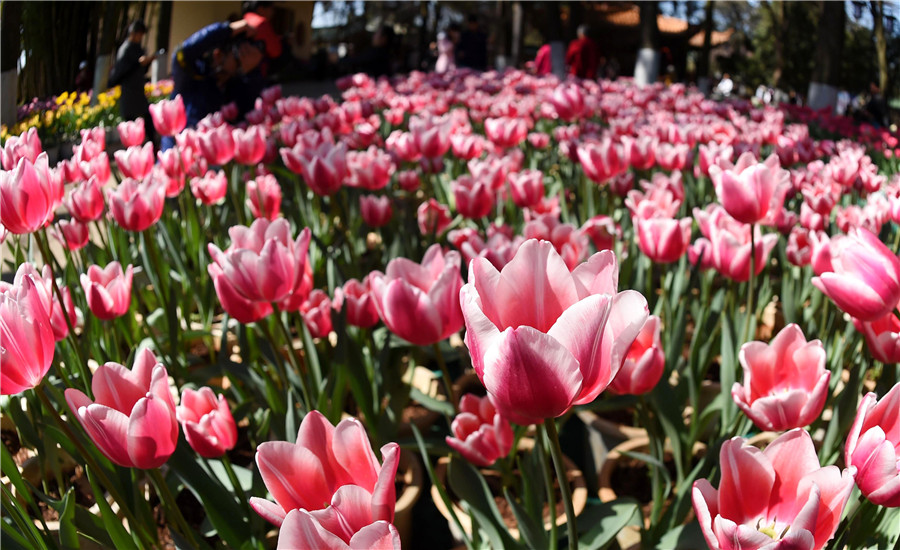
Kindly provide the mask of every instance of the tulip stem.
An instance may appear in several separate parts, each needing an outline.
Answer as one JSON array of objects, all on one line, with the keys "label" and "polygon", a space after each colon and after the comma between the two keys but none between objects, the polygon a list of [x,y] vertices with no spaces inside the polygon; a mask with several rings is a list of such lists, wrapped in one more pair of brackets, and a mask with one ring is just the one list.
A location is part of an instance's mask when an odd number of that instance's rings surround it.
[{"label": "tulip stem", "polygon": [[[125,515],[134,532],[150,547],[156,546],[148,533],[141,529],[142,523],[138,522],[131,509],[126,505],[128,501],[124,499],[106,475],[106,473],[69,427],[66,421],[61,418],[59,412],[53,405],[44,391],[35,388],[35,392],[43,405],[51,414],[50,415],[69,440],[73,443],[90,469],[97,477],[100,483],[119,505],[120,509]],[[48,382],[43,384],[48,389],[53,388]],[[102,495],[95,495],[97,499],[105,497]]]},{"label": "tulip stem", "polygon": [[[291,336],[287,327],[284,323],[281,316],[281,310],[273,303],[274,316],[288,348],[289,359],[299,378],[302,393],[305,401],[304,405],[307,410],[311,410],[315,405],[316,401],[313,401],[306,377],[306,372],[305,363],[297,350],[294,349]],[[286,376],[285,381],[287,384],[289,381]]]},{"label": "tulip stem", "polygon": [[452,380],[440,347],[440,343],[436,341],[433,346],[437,362],[441,371],[443,380],[447,393],[448,401],[453,407],[455,413],[457,410],[457,403],[454,394]]},{"label": "tulip stem", "polygon": [[154,468],[147,471],[155,486],[168,514],[172,516],[182,532],[182,534],[188,541],[192,548],[200,548],[199,544],[196,539],[193,531],[187,523],[179,508],[174,496],[168,486],[159,468]]},{"label": "tulip stem", "polygon": [[[560,446],[558,433],[554,419],[546,419],[544,423],[545,431],[550,444],[550,451],[562,495],[562,498],[565,509],[567,520],[566,525],[567,527],[569,550],[576,550],[578,546],[578,540],[576,520],[572,499],[572,495],[568,480]],[[555,524],[555,510],[551,509],[551,522]]]},{"label": "tulip stem", "polygon": [[743,334],[743,343],[749,342],[752,334],[751,327],[755,319],[754,300],[756,267],[755,234],[755,224],[750,224],[750,270],[748,284],[747,309]]},{"label": "tulip stem", "polygon": [[[557,550],[558,546],[558,540],[557,535],[555,493],[552,478],[546,459],[546,453],[544,449],[544,441],[537,441],[536,446],[547,493],[547,499],[550,518],[550,534],[549,541],[550,543],[549,550]],[[544,429],[545,435],[544,439],[549,443],[549,438],[546,434],[546,429]],[[543,516],[539,520],[540,524],[543,524]],[[513,448],[517,448],[518,441],[516,441]]]},{"label": "tulip stem", "polygon": [[222,455],[221,460],[227,475],[245,511],[248,515],[248,518],[252,518],[251,510],[249,505],[249,501],[238,478],[228,455],[226,453]]}]

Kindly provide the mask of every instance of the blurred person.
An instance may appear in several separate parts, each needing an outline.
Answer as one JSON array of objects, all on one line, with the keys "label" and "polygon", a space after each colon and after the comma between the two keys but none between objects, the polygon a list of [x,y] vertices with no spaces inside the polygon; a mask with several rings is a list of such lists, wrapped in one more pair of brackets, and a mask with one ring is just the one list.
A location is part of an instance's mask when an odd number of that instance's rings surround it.
[{"label": "blurred person", "polygon": [[543,76],[552,73],[552,54],[551,56],[552,49],[550,44],[546,43],[538,49],[533,65],[534,74],[538,76]]},{"label": "blurred person", "polygon": [[730,73],[724,73],[722,78],[719,82],[716,88],[716,92],[717,92],[723,96],[726,97],[730,96],[734,89],[734,83],[729,74]]},{"label": "blurred person", "polygon": [[459,35],[456,62],[462,67],[467,67],[479,71],[483,71],[487,70],[488,63],[487,54],[487,35],[480,29],[477,14],[469,14],[467,18],[467,28]]},{"label": "blurred person", "polygon": [[394,52],[395,34],[392,26],[385,24],[378,28],[373,35],[371,48],[364,53],[361,57],[362,70],[371,76],[376,77],[393,75]]},{"label": "blurred person", "polygon": [[883,127],[888,125],[888,107],[879,87],[876,83],[871,82],[869,86],[869,98],[864,107],[862,113],[864,121],[868,122],[876,127]]},{"label": "blurred person", "polygon": [[108,83],[110,87],[121,86],[121,93],[119,104],[120,113],[123,120],[130,121],[139,118],[143,118],[147,140],[155,141],[155,134],[149,111],[149,103],[146,97],[144,88],[146,81],[145,74],[150,64],[156,57],[156,53],[147,56],[142,43],[147,31],[147,27],[143,21],[139,19],[132,22],[128,28],[128,37],[123,43],[118,50],[115,63],[109,77]]},{"label": "blurred person", "polygon": [[591,79],[596,78],[598,63],[599,65],[599,53],[596,43],[589,36],[589,27],[582,23],[577,30],[577,38],[570,43],[566,56],[566,64],[569,68],[569,74],[580,78]]},{"label": "blurred person", "polygon": [[441,74],[456,69],[456,64],[455,51],[457,42],[459,42],[459,25],[454,23],[449,26],[446,32],[439,33],[436,44],[436,50],[438,55],[435,67],[435,72]]}]

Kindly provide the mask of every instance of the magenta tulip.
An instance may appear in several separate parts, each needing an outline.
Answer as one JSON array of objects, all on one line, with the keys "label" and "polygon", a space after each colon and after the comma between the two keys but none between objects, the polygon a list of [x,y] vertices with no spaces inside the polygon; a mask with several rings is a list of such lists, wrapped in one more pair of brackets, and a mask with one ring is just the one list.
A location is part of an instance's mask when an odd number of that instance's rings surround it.
[{"label": "magenta tulip", "polygon": [[465,339],[477,374],[493,398],[497,410],[519,424],[531,424],[562,415],[573,405],[591,402],[605,389],[618,372],[629,348],[639,333],[648,315],[646,300],[635,291],[617,292],[618,268],[614,254],[609,251],[598,252],[587,261],[570,270],[551,243],[529,239],[519,247],[514,258],[499,272],[488,260],[479,257],[470,264],[468,283],[461,290],[460,298],[467,329]]},{"label": "magenta tulip", "polygon": [[418,264],[406,258],[396,258],[389,262],[385,274],[375,270],[370,276],[370,288],[381,319],[393,333],[416,345],[430,345],[445,339],[462,328],[463,320],[459,302],[459,291],[462,285],[459,253],[455,251],[444,253],[439,244],[434,244],[426,252],[422,262]]},{"label": "magenta tulip", "polygon": [[679,220],[660,217],[655,217],[648,219],[632,218],[638,235],[638,242],[640,250],[652,260],[657,263],[668,263],[675,262],[684,255],[690,245],[692,218],[683,218]]},{"label": "magenta tulip", "polygon": [[310,333],[313,338],[327,338],[333,327],[331,315],[332,304],[330,299],[325,291],[318,289],[314,289],[310,293],[306,301],[301,304],[299,310]]},{"label": "magenta tulip", "polygon": [[208,205],[214,205],[223,201],[228,189],[228,181],[223,170],[214,171],[210,170],[202,177],[191,178],[190,183],[190,189],[193,196],[203,204]]},{"label": "magenta tulip", "polygon": [[10,232],[16,234],[26,234],[38,230],[53,219],[55,209],[61,203],[64,193],[64,189],[61,176],[49,168],[47,153],[40,153],[33,163],[25,157],[20,158],[15,168],[10,171],[0,171],[0,223]]},{"label": "magenta tulip", "polygon": [[835,466],[821,467],[811,437],[803,429],[794,429],[780,436],[763,451],[746,444],[742,438],[735,437],[723,444],[720,453],[721,481],[717,491],[705,478],[694,482],[692,496],[694,510],[709,548],[714,550],[755,549],[780,550],[797,549],[814,550],[823,548],[834,535],[853,486],[854,467],[841,471]]},{"label": "magenta tulip", "polygon": [[883,317],[894,310],[900,303],[900,258],[893,252],[872,233],[865,229],[852,229],[848,235],[839,235],[831,239],[828,246],[831,268],[812,279],[813,284],[830,298],[839,308],[862,321],[874,321]]},{"label": "magenta tulip", "polygon": [[237,428],[227,401],[223,395],[216,396],[210,387],[203,387],[196,391],[189,388],[184,389],[181,396],[181,402],[176,409],[176,418],[180,422],[186,438],[192,449],[199,455],[206,458],[219,458],[227,451],[233,449],[237,441]]},{"label": "magenta tulip", "polygon": [[239,164],[252,166],[262,161],[266,151],[266,136],[264,131],[260,125],[252,125],[245,130],[239,129],[233,129],[232,134],[234,146],[234,160]]},{"label": "magenta tulip", "polygon": [[391,156],[375,146],[371,146],[367,151],[352,151],[347,153],[346,160],[348,175],[347,185],[372,191],[386,188],[396,168]]},{"label": "magenta tulip", "polygon": [[114,153],[114,158],[119,169],[126,178],[132,178],[138,180],[143,180],[150,172],[153,167],[155,159],[152,142],[148,142],[143,146],[133,146],[123,150],[119,150]]},{"label": "magenta tulip", "polygon": [[332,303],[335,310],[339,312],[346,310],[347,324],[363,328],[369,328],[377,324],[379,320],[378,310],[370,290],[370,275],[361,282],[355,279],[350,279],[341,287],[335,289],[334,298]]},{"label": "magenta tulip", "polygon": [[65,245],[68,250],[75,251],[80,249],[87,245],[90,235],[90,230],[88,225],[75,219],[69,220],[58,220],[57,224],[59,231],[52,234]]},{"label": "magenta tulip", "polygon": [[897,465],[900,458],[900,383],[897,383],[879,401],[874,393],[867,394],[860,403],[855,420],[850,430],[845,447],[845,461],[848,467],[856,467],[855,481],[861,492],[873,503],[889,507],[900,507],[900,470]]},{"label": "magenta tulip", "polygon": [[866,340],[868,350],[875,359],[886,364],[893,364],[900,363],[900,317],[893,313],[889,313],[884,317],[874,321],[867,322],[854,318],[853,322],[857,330],[863,334]]},{"label": "magenta tulip", "polygon": [[710,175],[715,183],[717,196],[727,212],[738,221],[749,224],[764,223],[782,207],[790,176],[786,170],[781,169],[775,156],[763,163],[754,164],[744,168],[740,160],[737,166],[731,169],[722,170],[717,166],[710,167]]},{"label": "magenta tulip", "polygon": [[0,355],[0,395],[12,395],[35,387],[40,383],[52,364],[55,347],[55,341],[51,321],[34,280],[30,277],[25,277],[6,292],[0,293],[0,339],[3,343],[3,351]]},{"label": "magenta tulip", "polygon": [[166,187],[163,182],[152,178],[148,178],[142,182],[133,179],[127,178],[118,185],[115,190],[108,191],[107,199],[110,213],[118,225],[127,230],[138,232],[146,230],[159,220],[165,206],[165,195]]},{"label": "magenta tulip", "polygon": [[473,394],[464,394],[460,400],[458,413],[451,423],[452,436],[445,436],[447,444],[462,455],[467,460],[479,467],[490,467],[496,460],[508,456],[515,438],[509,421],[496,410],[490,395],[478,397]]},{"label": "magenta tulip", "polygon": [[762,430],[781,431],[805,426],[813,422],[822,411],[828,394],[828,386],[831,374],[825,367],[826,355],[822,343],[818,340],[807,341],[800,327],[795,324],[789,324],[777,334],[770,344],[756,341],[745,343],[738,354],[744,373],[743,385],[736,382],[732,389],[732,397],[741,410]]},{"label": "magenta tulip", "polygon": [[381,196],[371,195],[362,195],[360,198],[360,214],[364,222],[371,227],[382,227],[388,225],[393,215],[393,211],[391,198],[386,195]]},{"label": "magenta tulip", "polygon": [[133,266],[129,265],[124,272],[119,262],[115,261],[102,268],[96,265],[91,265],[86,273],[81,274],[80,281],[87,300],[88,306],[96,317],[103,320],[111,320],[124,314],[128,311],[131,301],[131,291],[133,275]]},{"label": "magenta tulip", "polygon": [[32,127],[19,136],[13,135],[8,137],[5,144],[0,151],[0,164],[3,170],[14,170],[21,158],[26,158],[29,162],[34,163],[41,152],[43,151],[40,139],[38,135],[36,127]]},{"label": "magenta tulip", "polygon": [[257,447],[256,462],[263,480],[275,502],[255,497],[250,498],[251,505],[259,515],[280,527],[289,511],[302,509],[310,512],[325,509],[342,486],[357,486],[366,492],[365,506],[370,507],[372,521],[393,522],[396,496],[394,485],[400,450],[396,443],[388,443],[381,448],[383,463],[379,464],[371,447],[364,428],[358,420],[351,418],[343,420],[335,427],[318,411],[312,410],[303,418],[295,444],[284,441],[264,442]]},{"label": "magenta tulip", "polygon": [[609,390],[617,394],[641,395],[649,392],[657,385],[665,369],[665,358],[660,339],[660,318],[652,314],[647,319],[637,337],[629,349],[621,368],[609,385]]},{"label": "magenta tulip", "polygon": [[502,149],[506,149],[517,146],[525,140],[528,132],[528,125],[525,119],[517,117],[501,117],[497,118],[489,118],[484,121],[484,127],[486,136],[493,144]]},{"label": "magenta tulip", "polygon": [[535,206],[544,196],[544,190],[543,173],[537,170],[526,169],[515,174],[510,174],[509,178],[509,183],[513,202],[521,208]]},{"label": "magenta tulip", "polygon": [[94,374],[91,386],[95,402],[78,389],[66,388],[65,395],[69,407],[100,451],[117,465],[142,469],[157,468],[166,462],[176,448],[179,433],[175,407],[170,388],[166,369],[148,348],[138,351],[131,371],[121,364],[109,362],[99,367]]},{"label": "magenta tulip", "polygon": [[627,168],[622,158],[621,146],[608,138],[600,142],[588,142],[577,145],[577,158],[583,169],[586,176],[593,182],[602,184],[621,173]]},{"label": "magenta tulip", "polygon": [[450,214],[449,208],[445,205],[432,198],[420,204],[417,210],[417,221],[419,229],[422,235],[431,236],[437,236],[442,234],[450,224],[452,220]]},{"label": "magenta tulip", "polygon": [[478,219],[487,215],[493,210],[495,201],[494,193],[490,185],[482,180],[477,180],[467,175],[462,175],[451,183],[451,190],[453,194],[457,212],[470,219]]},{"label": "magenta tulip", "polygon": [[277,219],[280,215],[280,210],[282,198],[282,192],[280,184],[273,174],[266,174],[258,176],[255,180],[250,180],[246,186],[246,204],[254,218],[259,219],[263,218],[271,220]]},{"label": "magenta tulip", "polygon": [[84,223],[99,219],[102,214],[105,207],[105,203],[102,188],[96,177],[92,177],[87,180],[80,183],[71,191],[68,197],[64,202],[72,217]]}]

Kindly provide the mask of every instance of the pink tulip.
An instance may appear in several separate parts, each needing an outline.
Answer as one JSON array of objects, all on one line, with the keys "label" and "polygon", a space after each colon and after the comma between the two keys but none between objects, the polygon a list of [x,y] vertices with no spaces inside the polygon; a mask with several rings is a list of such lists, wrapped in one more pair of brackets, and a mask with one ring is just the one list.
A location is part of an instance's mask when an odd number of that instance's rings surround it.
[{"label": "pink tulip", "polygon": [[274,175],[266,174],[258,177],[254,180],[249,181],[246,186],[246,203],[254,218],[274,220],[279,217],[282,198],[282,192],[281,187]]},{"label": "pink tulip", "polygon": [[443,157],[451,147],[450,138],[452,122],[449,118],[426,115],[422,116],[416,115],[409,120],[409,131],[416,149],[424,158],[434,158]]},{"label": "pink tulip", "polygon": [[347,181],[348,186],[371,190],[379,190],[387,186],[396,168],[389,154],[372,145],[367,151],[357,152],[348,152],[346,158],[347,169],[349,177]]},{"label": "pink tulip", "polygon": [[93,142],[98,146],[100,150],[106,150],[106,129],[103,127],[94,127],[92,128],[81,129],[80,132],[82,143],[89,142]]},{"label": "pink tulip", "polygon": [[826,353],[820,340],[807,341],[800,327],[795,324],[789,324],[768,344],[756,341],[745,343],[738,354],[744,373],[744,384],[735,383],[732,389],[732,397],[740,409],[762,430],[779,431],[806,426],[813,422],[822,411],[828,394],[828,385],[831,373],[825,367]]},{"label": "pink tulip", "polygon": [[202,204],[209,205],[217,204],[222,202],[228,190],[228,181],[223,170],[209,171],[202,177],[191,178],[190,187],[193,196],[199,200]]},{"label": "pink tulip", "polygon": [[348,485],[337,489],[328,508],[310,512],[304,509],[290,510],[285,517],[279,533],[277,550],[293,550],[307,548],[325,550],[400,550],[401,542],[399,533],[392,523],[384,520],[373,521],[374,516],[370,493],[357,485]]},{"label": "pink tulip", "polygon": [[370,328],[377,324],[379,320],[378,311],[373,297],[370,290],[370,275],[360,282],[356,279],[350,279],[341,287],[335,289],[334,297],[332,304],[335,310],[339,312],[346,310],[346,318],[348,324],[362,328]]},{"label": "pink tulip", "polygon": [[401,160],[409,162],[414,162],[419,160],[422,156],[412,134],[408,132],[404,132],[400,130],[394,130],[385,141],[385,146],[387,150]]},{"label": "pink tulip", "polygon": [[420,204],[417,210],[417,220],[419,229],[422,235],[433,235],[437,236],[442,234],[450,224],[452,220],[450,214],[449,208],[432,198],[427,201]]},{"label": "pink tulip", "polygon": [[118,225],[127,230],[137,232],[146,230],[160,219],[165,205],[165,187],[161,181],[150,178],[142,182],[128,178],[119,184],[115,190],[109,191],[107,197],[110,213]]},{"label": "pink tulip", "polygon": [[484,258],[474,259],[469,268],[469,282],[461,289],[460,300],[467,328],[465,339],[477,374],[491,395],[498,410],[512,421],[526,425],[563,415],[572,405],[590,403],[605,389],[618,372],[632,343],[639,333],[648,315],[646,300],[635,291],[617,292],[618,267],[613,252],[601,251],[571,271],[550,242],[529,240],[520,246],[514,257],[500,272]]},{"label": "pink tulip", "polygon": [[550,136],[543,132],[532,132],[528,134],[527,139],[531,146],[537,149],[545,149],[549,144],[550,140]]},{"label": "pink tulip", "polygon": [[87,160],[83,160],[79,162],[79,169],[85,179],[95,176],[99,183],[104,186],[110,181],[111,175],[111,170],[108,156],[105,152]]},{"label": "pink tulip", "polygon": [[331,315],[332,304],[330,299],[326,293],[320,289],[316,289],[311,291],[306,301],[301,305],[299,310],[308,329],[313,338],[327,338],[333,327]]},{"label": "pink tulip", "polygon": [[451,429],[453,436],[446,436],[445,440],[450,447],[460,453],[466,460],[479,467],[489,467],[498,459],[508,455],[512,447],[514,436],[509,421],[497,412],[490,395],[478,397],[470,393],[462,396],[459,405],[459,412],[452,422]]},{"label": "pink tulip", "polygon": [[811,264],[812,250],[812,246],[810,232],[801,227],[794,227],[788,238],[788,243],[785,250],[788,261],[799,267],[803,267]]},{"label": "pink tulip", "polygon": [[900,363],[900,317],[893,313],[888,313],[885,317],[867,323],[856,318],[852,319],[856,329],[864,335],[870,353],[877,360],[887,364],[893,364]]},{"label": "pink tulip", "polygon": [[371,227],[382,227],[389,224],[393,214],[392,202],[389,196],[385,195],[381,196],[371,195],[362,195],[360,198],[360,214],[364,222]]},{"label": "pink tulip", "polygon": [[489,118],[484,121],[485,132],[488,139],[498,147],[505,149],[516,147],[524,141],[528,132],[528,125],[525,119],[517,117],[501,117],[499,118]]},{"label": "pink tulip", "polygon": [[581,228],[581,233],[587,236],[591,241],[597,251],[606,250],[613,250],[616,241],[619,237],[621,233],[620,229],[611,217],[603,215],[598,215],[591,218],[584,223]]},{"label": "pink tulip", "polygon": [[52,364],[55,347],[55,341],[50,319],[34,280],[30,277],[24,277],[6,292],[0,293],[0,332],[3,342],[3,353],[0,353],[0,395],[12,395],[35,387],[40,383]]},{"label": "pink tulip", "polygon": [[53,235],[64,243],[68,250],[73,251],[79,250],[88,244],[90,234],[90,230],[88,225],[75,219],[70,220],[59,220],[57,223],[59,231]]},{"label": "pink tulip", "polygon": [[117,129],[120,140],[126,148],[142,145],[145,139],[145,127],[143,118],[138,118],[132,121],[124,121],[118,124]]},{"label": "pink tulip", "polygon": [[485,145],[484,138],[476,134],[453,134],[450,139],[453,155],[462,160],[468,160],[480,157],[484,149]]},{"label": "pink tulip", "polygon": [[23,157],[33,164],[35,163],[39,154],[43,151],[36,127],[31,127],[24,134],[17,136],[13,135],[8,137],[5,144],[0,151],[0,164],[3,170],[13,171]]},{"label": "pink tulip", "polygon": [[637,170],[649,170],[655,164],[656,156],[656,150],[659,146],[657,137],[644,135],[635,137],[627,136],[623,136],[623,145],[624,161]]},{"label": "pink tulip", "polygon": [[84,223],[99,219],[103,212],[105,205],[102,189],[96,177],[92,177],[87,180],[80,183],[73,189],[65,202],[66,207],[74,218]]},{"label": "pink tulip", "polygon": [[265,485],[275,502],[253,497],[249,500],[256,513],[277,526],[281,526],[288,512],[301,509],[310,512],[327,508],[341,487],[351,486],[358,487],[366,493],[365,498],[356,503],[370,508],[372,521],[393,522],[396,495],[394,485],[400,450],[396,443],[388,443],[381,448],[383,463],[379,465],[362,424],[354,418],[344,419],[335,427],[318,411],[312,410],[303,418],[295,444],[283,441],[265,442],[257,447],[256,462]]},{"label": "pink tulip", "polygon": [[781,169],[776,156],[770,156],[765,163],[752,163],[756,159],[746,154],[740,157],[737,165],[732,168],[723,170],[718,166],[710,167],[710,176],[714,183],[719,200],[730,215],[742,223],[754,224],[759,223],[771,225],[771,218],[783,205],[784,197],[789,185],[790,173]]},{"label": "pink tulip", "polygon": [[[214,262],[208,265],[208,271],[213,280],[216,292],[223,307],[231,316],[243,323],[254,322],[270,314],[273,302],[294,301],[302,302],[306,295],[295,298],[295,293],[304,286],[304,277],[308,261],[307,254],[311,234],[308,228],[304,228],[295,240],[291,240],[289,223],[283,217],[271,222],[264,218],[258,218],[250,227],[234,226],[228,230],[233,244],[223,252],[211,242],[207,248]],[[297,309],[284,307],[280,309]]]},{"label": "pink tulip", "polygon": [[0,223],[10,232],[16,234],[26,234],[38,230],[53,219],[55,209],[62,201],[64,190],[61,177],[49,168],[47,153],[40,153],[34,163],[24,157],[20,158],[15,168],[10,171],[0,171]]},{"label": "pink tulip", "polygon": [[66,389],[65,396],[69,407],[100,451],[115,464],[128,468],[150,469],[158,467],[165,463],[174,451],[178,441],[178,427],[174,402],[171,393],[166,369],[148,348],[138,351],[131,371],[121,364],[109,362],[99,367],[94,374],[92,382],[93,401],[81,391],[73,388]]},{"label": "pink tulip", "polygon": [[622,157],[621,146],[612,142],[608,137],[600,142],[588,142],[577,145],[577,158],[584,170],[586,176],[595,183],[604,183],[624,171],[627,167],[624,163]]},{"label": "pink tulip", "polygon": [[[694,209],[694,217],[706,238],[697,239],[688,252],[691,263],[697,263],[697,251],[704,250],[702,269],[713,268],[732,280],[743,282],[749,280],[751,247],[750,226],[741,223],[733,218],[719,205],[711,205],[706,210]],[[769,254],[777,242],[779,236],[772,234],[763,235],[758,227],[754,227],[755,245],[754,252],[755,274],[759,275],[764,268]]]},{"label": "pink tulip", "polygon": [[812,279],[813,284],[830,298],[839,308],[862,321],[874,321],[885,316],[900,304],[900,258],[867,229],[852,229],[848,235],[839,235],[831,239],[828,246],[831,267]]},{"label": "pink tulip", "polygon": [[652,314],[647,319],[637,337],[629,349],[621,368],[609,385],[609,390],[616,394],[623,394],[640,395],[650,392],[660,380],[665,369],[665,358],[660,339],[660,318]]},{"label": "pink tulip", "polygon": [[385,274],[375,270],[370,276],[370,289],[380,316],[391,332],[416,345],[424,346],[442,341],[461,329],[463,321],[458,298],[462,282],[460,272],[460,257],[458,252],[452,251],[445,254],[437,243],[429,247],[420,265],[406,258],[396,258],[389,262]]},{"label": "pink tulip", "polygon": [[261,126],[253,125],[244,130],[235,128],[232,132],[232,137],[234,144],[234,160],[239,164],[250,166],[257,164],[262,160],[266,152],[266,136]]},{"label": "pink tulip", "polygon": [[150,172],[153,167],[155,159],[152,142],[148,142],[143,147],[139,146],[133,146],[123,150],[116,151],[114,155],[118,168],[126,178],[132,178],[138,180],[143,180]]},{"label": "pink tulip", "polygon": [[900,470],[897,465],[900,458],[900,384],[896,384],[879,401],[874,393],[868,393],[861,402],[845,445],[845,461],[848,467],[856,467],[855,481],[861,492],[873,503],[888,507],[900,507]]},{"label": "pink tulip", "polygon": [[397,176],[397,182],[401,189],[408,192],[414,192],[419,188],[421,184],[419,176],[417,172],[413,170],[406,170],[398,173]]},{"label": "pink tulip", "polygon": [[199,151],[205,158],[210,165],[221,166],[229,162],[234,158],[235,150],[235,142],[232,133],[232,128],[226,124],[206,131],[198,131],[198,139]]},{"label": "pink tulip", "polygon": [[820,467],[811,437],[803,429],[794,429],[780,436],[763,451],[747,444],[738,436],[722,444],[720,454],[721,480],[718,491],[704,478],[693,484],[693,506],[709,549],[720,550],[740,548],[745,550],[762,549],[782,550],[802,548],[811,550],[823,548],[834,535],[853,486],[854,467],[841,471],[835,466]]},{"label": "pink tulip", "polygon": [[161,101],[150,105],[150,112],[152,120],[157,131],[162,136],[174,136],[180,132],[185,128],[187,122],[185,108],[181,95],[179,94],[174,99]]},{"label": "pink tulip", "polygon": [[457,211],[462,215],[471,219],[478,219],[487,215],[493,210],[495,199],[492,188],[485,182],[481,180],[475,180],[470,176],[464,175],[451,182],[451,190],[454,196]]},{"label": "pink tulip", "polygon": [[692,218],[683,218],[679,220],[664,218],[655,218],[647,219],[633,218],[639,240],[638,244],[641,251],[656,263],[668,263],[675,262],[684,255],[690,245]]},{"label": "pink tulip", "polygon": [[324,142],[310,155],[308,163],[303,165],[302,172],[304,180],[313,192],[321,196],[333,195],[342,187],[347,176],[347,147],[342,143],[335,146]]},{"label": "pink tulip", "polygon": [[210,387],[203,387],[196,391],[189,388],[183,390],[180,404],[176,409],[176,418],[180,422],[188,442],[197,454],[205,458],[219,458],[227,451],[233,449],[237,441],[237,428],[227,401],[222,393],[217,397]]},{"label": "pink tulip", "polygon": [[580,87],[575,84],[570,83],[568,84],[561,84],[556,87],[548,99],[554,108],[558,117],[563,120],[570,121],[578,118],[583,115],[584,107],[584,96]]},{"label": "pink tulip", "polygon": [[131,301],[131,290],[133,275],[133,266],[129,265],[124,272],[119,262],[113,261],[104,268],[92,264],[86,273],[81,274],[80,279],[89,307],[96,317],[103,320],[109,320],[119,317],[128,311]]},{"label": "pink tulip", "polygon": [[65,307],[61,307],[59,299],[53,288],[54,282],[50,267],[45,265],[40,271],[30,262],[24,262],[18,266],[13,284],[0,282],[0,292],[12,292],[14,296],[18,289],[22,287],[26,278],[31,279],[35,284],[35,289],[50,320],[55,341],[62,341],[69,334],[69,324],[77,326],[81,314],[74,305],[69,288],[61,285],[60,289]]},{"label": "pink tulip", "polygon": [[528,169],[514,174],[510,174],[509,181],[512,199],[515,204],[520,207],[529,207],[538,203],[544,197],[544,190],[543,173],[537,170]]}]

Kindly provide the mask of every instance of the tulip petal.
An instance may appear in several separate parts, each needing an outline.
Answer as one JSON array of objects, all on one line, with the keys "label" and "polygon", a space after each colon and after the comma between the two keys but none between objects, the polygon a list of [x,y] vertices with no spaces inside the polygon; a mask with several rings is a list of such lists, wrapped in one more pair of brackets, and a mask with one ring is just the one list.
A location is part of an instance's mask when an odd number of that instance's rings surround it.
[{"label": "tulip petal", "polygon": [[400,550],[401,544],[399,533],[393,525],[384,521],[378,521],[365,527],[357,532],[350,540],[350,550]]}]

